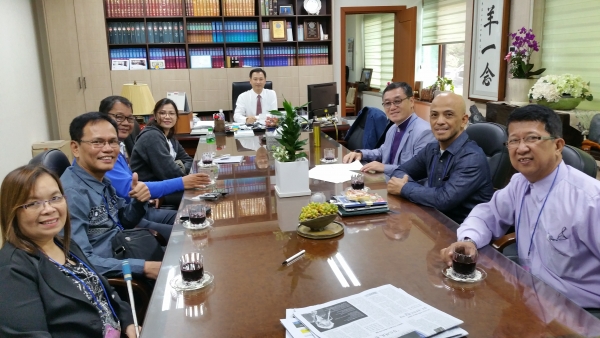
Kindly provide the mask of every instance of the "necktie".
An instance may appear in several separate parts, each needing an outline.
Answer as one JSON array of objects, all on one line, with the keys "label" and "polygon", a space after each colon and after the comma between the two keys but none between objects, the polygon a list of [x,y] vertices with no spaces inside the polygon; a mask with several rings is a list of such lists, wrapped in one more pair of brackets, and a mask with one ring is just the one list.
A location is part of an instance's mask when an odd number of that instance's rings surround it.
[{"label": "necktie", "polygon": [[261,96],[262,95],[258,95],[257,98],[256,117],[257,116],[262,113]]}]

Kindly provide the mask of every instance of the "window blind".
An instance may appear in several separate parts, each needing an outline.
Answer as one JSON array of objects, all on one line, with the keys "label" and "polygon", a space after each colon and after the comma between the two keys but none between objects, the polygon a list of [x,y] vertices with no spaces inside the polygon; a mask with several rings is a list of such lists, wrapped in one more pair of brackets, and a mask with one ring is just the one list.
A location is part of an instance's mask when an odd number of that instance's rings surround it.
[{"label": "window blind", "polygon": [[465,42],[466,11],[466,0],[423,0],[422,38],[422,45],[429,45],[450,43]]},{"label": "window blind", "polygon": [[363,22],[364,46],[364,60],[365,68],[372,68],[373,72],[370,85],[375,88],[383,88],[392,80],[393,74],[394,34],[394,27],[395,15],[392,13],[374,14],[365,15]]},{"label": "window blind", "polygon": [[589,81],[594,100],[590,102],[583,100],[578,109],[600,110],[600,57],[600,26],[598,22],[598,15],[600,11],[600,0],[578,0],[576,4],[572,2],[553,0],[546,0],[544,16],[542,50],[542,67],[547,69],[542,75],[561,75],[567,73],[581,76],[585,81]]}]

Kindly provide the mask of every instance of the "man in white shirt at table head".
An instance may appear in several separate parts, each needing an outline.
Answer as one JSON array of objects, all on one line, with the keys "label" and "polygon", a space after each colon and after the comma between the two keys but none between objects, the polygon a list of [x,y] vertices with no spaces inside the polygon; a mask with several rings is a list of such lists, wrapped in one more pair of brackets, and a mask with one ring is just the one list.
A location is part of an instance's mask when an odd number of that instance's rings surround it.
[{"label": "man in white shirt at table head", "polygon": [[266,83],[266,72],[260,68],[251,69],[249,76],[252,89],[245,92],[239,95],[236,102],[236,106],[234,112],[234,122],[242,124],[252,124],[258,121],[264,121],[269,114],[268,112],[272,110],[277,110],[277,97],[275,91],[264,88]]},{"label": "man in white shirt at table head", "polygon": [[537,105],[527,105],[512,112],[508,119],[508,137],[507,146],[511,163],[517,172],[505,188],[496,192],[490,201],[475,206],[456,232],[458,241],[439,252],[449,266],[452,261],[452,253],[456,247],[463,247],[468,255],[487,245],[492,239],[502,237],[511,226],[515,225],[519,264],[536,276],[582,307],[597,310],[600,306],[600,200],[600,182],[563,162],[562,153],[565,142],[562,137],[562,124],[557,114],[549,108]]}]

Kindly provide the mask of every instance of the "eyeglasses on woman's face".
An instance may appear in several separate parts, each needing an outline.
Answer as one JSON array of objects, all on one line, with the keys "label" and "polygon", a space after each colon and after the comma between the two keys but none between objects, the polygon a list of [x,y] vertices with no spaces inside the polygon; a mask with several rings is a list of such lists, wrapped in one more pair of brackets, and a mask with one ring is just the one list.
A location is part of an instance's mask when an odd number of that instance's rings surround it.
[{"label": "eyeglasses on woman's face", "polygon": [[65,200],[65,196],[61,195],[59,196],[55,196],[48,200],[39,200],[27,203],[19,206],[20,207],[26,210],[33,211],[37,211],[42,209],[45,203],[46,204],[47,203],[52,206],[60,205]]}]

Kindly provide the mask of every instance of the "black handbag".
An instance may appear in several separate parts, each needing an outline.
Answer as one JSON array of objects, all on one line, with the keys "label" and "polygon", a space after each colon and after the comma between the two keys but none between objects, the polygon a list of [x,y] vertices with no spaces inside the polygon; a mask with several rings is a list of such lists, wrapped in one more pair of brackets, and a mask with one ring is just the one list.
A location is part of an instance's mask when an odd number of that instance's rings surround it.
[{"label": "black handbag", "polygon": [[111,240],[113,253],[113,257],[117,259],[135,258],[150,261],[162,261],[164,254],[164,250],[156,238],[149,229],[138,228],[119,231]]}]

